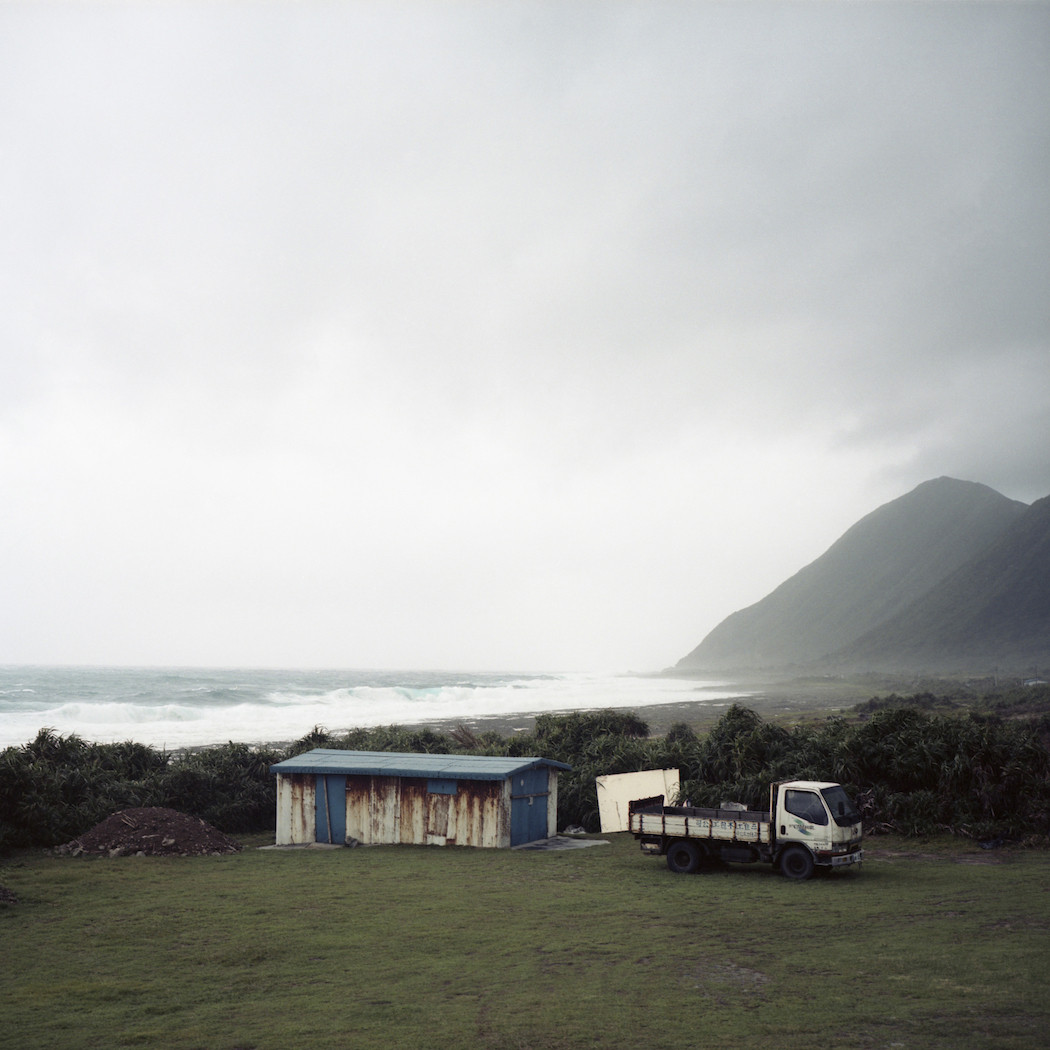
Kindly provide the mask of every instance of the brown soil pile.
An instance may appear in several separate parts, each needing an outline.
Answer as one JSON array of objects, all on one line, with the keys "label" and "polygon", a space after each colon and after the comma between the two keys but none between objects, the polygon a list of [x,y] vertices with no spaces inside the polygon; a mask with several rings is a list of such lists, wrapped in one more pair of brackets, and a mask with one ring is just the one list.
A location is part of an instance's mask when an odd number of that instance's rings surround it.
[{"label": "brown soil pile", "polygon": [[241,850],[239,844],[203,820],[167,808],[150,807],[127,809],[114,814],[83,835],[57,848],[57,852],[75,856],[83,854],[116,856],[135,855],[160,856],[192,856],[227,854]]}]

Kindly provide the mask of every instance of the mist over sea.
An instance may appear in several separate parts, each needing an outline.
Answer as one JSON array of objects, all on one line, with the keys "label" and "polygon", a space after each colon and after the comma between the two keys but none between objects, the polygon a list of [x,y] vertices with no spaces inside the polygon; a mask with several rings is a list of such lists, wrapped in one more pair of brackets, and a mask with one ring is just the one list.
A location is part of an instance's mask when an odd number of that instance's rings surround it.
[{"label": "mist over sea", "polygon": [[258,743],[296,740],[318,725],[335,732],[357,727],[478,719],[605,708],[643,709],[648,706],[686,702],[725,706],[741,693],[721,690],[717,682],[622,674],[528,674],[311,670],[54,667],[0,666],[0,748],[27,743],[44,727],[93,742],[131,741],[169,749],[227,742]]}]

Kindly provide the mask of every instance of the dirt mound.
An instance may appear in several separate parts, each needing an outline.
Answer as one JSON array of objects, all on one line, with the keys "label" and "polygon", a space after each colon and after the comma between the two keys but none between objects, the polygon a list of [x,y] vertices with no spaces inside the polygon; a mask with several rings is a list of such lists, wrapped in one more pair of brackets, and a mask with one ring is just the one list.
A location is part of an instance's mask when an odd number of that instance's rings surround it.
[{"label": "dirt mound", "polygon": [[57,848],[57,852],[74,856],[85,854],[116,856],[133,855],[164,856],[191,856],[226,854],[240,851],[239,844],[203,820],[167,808],[150,807],[127,809],[114,814],[83,835]]}]

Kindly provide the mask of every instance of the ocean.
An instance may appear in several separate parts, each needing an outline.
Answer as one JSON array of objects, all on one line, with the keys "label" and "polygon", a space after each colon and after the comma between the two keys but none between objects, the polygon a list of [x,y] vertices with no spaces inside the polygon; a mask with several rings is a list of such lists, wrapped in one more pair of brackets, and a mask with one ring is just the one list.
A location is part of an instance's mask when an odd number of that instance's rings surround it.
[{"label": "ocean", "polygon": [[0,748],[25,744],[44,726],[62,735],[76,734],[90,742],[134,741],[166,750],[236,741],[249,744],[294,741],[319,725],[333,732],[359,727],[457,720],[469,724],[488,717],[508,718],[545,713],[627,707],[643,715],[646,706],[686,702],[726,706],[742,693],[725,690],[724,683],[626,674],[539,674],[307,670],[63,667],[0,666]]}]

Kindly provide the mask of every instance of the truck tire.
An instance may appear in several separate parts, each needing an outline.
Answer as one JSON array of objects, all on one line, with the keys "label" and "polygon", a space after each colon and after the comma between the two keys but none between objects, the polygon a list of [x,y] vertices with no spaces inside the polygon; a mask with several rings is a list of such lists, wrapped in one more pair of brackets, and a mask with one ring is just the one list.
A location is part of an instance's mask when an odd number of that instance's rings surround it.
[{"label": "truck tire", "polygon": [[700,848],[694,843],[683,840],[678,840],[671,843],[666,852],[667,865],[670,871],[682,874],[689,874],[697,872],[700,866],[701,858]]},{"label": "truck tire", "polygon": [[780,858],[780,870],[783,875],[794,880],[804,880],[809,878],[813,875],[815,867],[813,856],[806,848],[799,846],[794,846],[786,848]]}]

